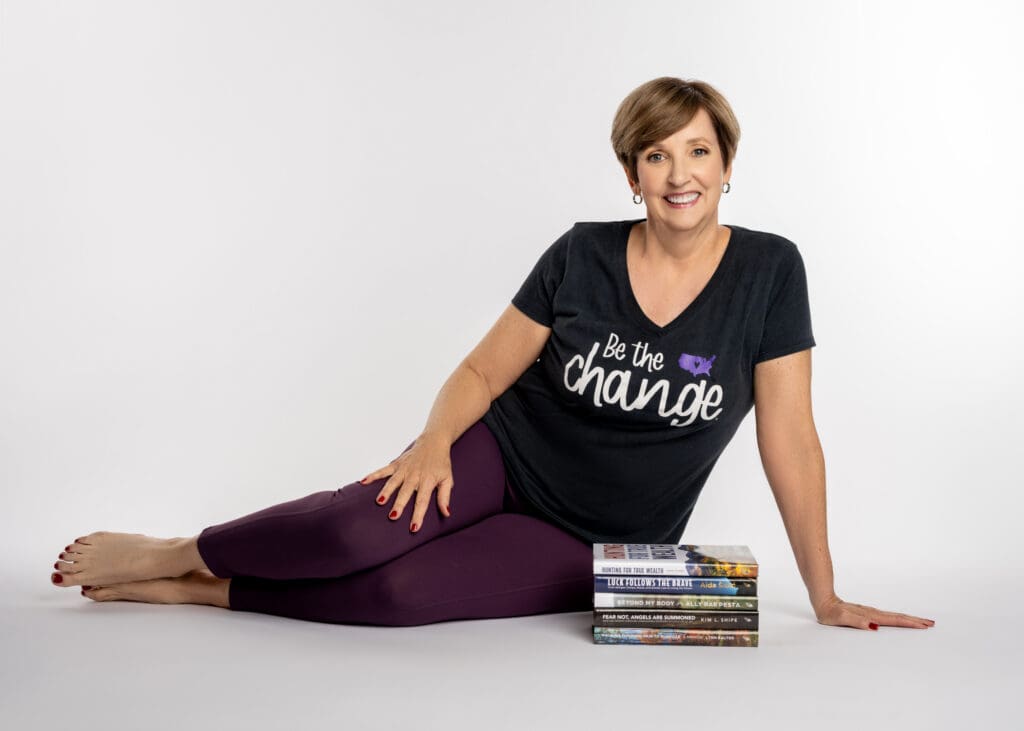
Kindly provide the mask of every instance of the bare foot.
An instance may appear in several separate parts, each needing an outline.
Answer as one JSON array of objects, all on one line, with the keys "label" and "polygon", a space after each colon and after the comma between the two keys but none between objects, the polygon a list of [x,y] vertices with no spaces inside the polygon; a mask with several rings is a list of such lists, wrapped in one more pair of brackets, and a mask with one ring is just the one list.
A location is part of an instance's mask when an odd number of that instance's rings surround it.
[{"label": "bare foot", "polygon": [[78,585],[105,586],[158,578],[180,576],[194,568],[194,561],[189,553],[183,550],[185,543],[195,539],[158,539],[139,534],[97,532],[78,539],[58,555],[60,560],[53,567],[58,570],[51,577],[54,584],[64,587]]},{"label": "bare foot", "polygon": [[180,577],[154,579],[83,588],[82,594],[92,600],[101,602],[122,600],[148,603],[171,604],[204,604],[228,608],[228,585],[230,580],[217,578],[207,570],[194,570]]}]

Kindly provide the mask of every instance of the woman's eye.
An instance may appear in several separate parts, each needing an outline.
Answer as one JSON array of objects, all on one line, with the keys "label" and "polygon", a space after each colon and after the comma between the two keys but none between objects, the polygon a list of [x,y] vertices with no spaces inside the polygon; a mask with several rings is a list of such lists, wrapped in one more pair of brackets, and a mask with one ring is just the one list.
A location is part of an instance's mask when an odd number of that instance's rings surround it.
[{"label": "woman's eye", "polygon": [[[647,158],[648,161],[655,162],[658,160],[653,159],[657,157],[659,158],[663,157],[662,153],[651,153]],[[711,152],[704,148],[698,148],[693,152],[702,152],[706,154],[702,155],[698,155],[702,157],[707,156]]]}]

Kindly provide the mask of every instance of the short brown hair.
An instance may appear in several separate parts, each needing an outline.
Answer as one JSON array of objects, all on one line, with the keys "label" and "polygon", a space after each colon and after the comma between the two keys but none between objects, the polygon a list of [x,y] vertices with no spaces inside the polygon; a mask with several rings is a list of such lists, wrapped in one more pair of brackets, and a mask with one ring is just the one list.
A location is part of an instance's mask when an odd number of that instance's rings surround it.
[{"label": "short brown hair", "polygon": [[617,158],[629,171],[634,181],[638,181],[637,162],[638,154],[650,145],[671,135],[686,125],[703,107],[710,117],[722,152],[724,170],[728,168],[736,153],[740,136],[740,127],[730,105],[722,94],[706,82],[670,77],[659,77],[643,84],[635,89],[620,103],[613,121],[610,140]]}]

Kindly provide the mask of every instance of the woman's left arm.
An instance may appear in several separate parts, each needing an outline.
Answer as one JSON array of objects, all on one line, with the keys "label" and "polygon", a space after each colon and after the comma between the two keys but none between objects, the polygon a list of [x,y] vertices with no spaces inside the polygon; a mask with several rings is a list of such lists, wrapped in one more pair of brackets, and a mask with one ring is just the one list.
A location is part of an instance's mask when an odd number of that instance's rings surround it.
[{"label": "woman's left arm", "polygon": [[811,603],[819,623],[877,630],[878,625],[924,628],[935,624],[932,620],[842,601],[834,592],[833,572],[827,537],[824,457],[813,419],[811,399],[811,349],[806,349],[789,355],[758,363],[754,370],[754,391],[757,441],[763,467],[778,507]]}]

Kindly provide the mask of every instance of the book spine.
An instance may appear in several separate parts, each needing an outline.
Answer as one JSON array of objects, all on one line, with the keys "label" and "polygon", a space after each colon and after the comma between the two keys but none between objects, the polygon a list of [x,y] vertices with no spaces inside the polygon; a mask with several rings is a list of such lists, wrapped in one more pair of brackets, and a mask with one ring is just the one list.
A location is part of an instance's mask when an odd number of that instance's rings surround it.
[{"label": "book spine", "polygon": [[721,595],[683,594],[668,594],[662,595],[644,594],[594,593],[594,608],[623,609],[697,610],[758,611],[758,597],[730,597]]},{"label": "book spine", "polygon": [[595,644],[661,644],[715,646],[758,647],[758,631],[722,630],[696,630],[652,628],[600,627],[594,626],[593,631]]},{"label": "book spine", "polygon": [[593,625],[599,627],[612,627],[702,629],[759,630],[758,612],[734,612],[708,611],[700,612],[641,610],[627,611],[605,610],[595,610]]},{"label": "book spine", "polygon": [[632,561],[614,560],[610,561],[595,559],[593,573],[609,575],[653,575],[702,577],[713,576],[748,578],[756,578],[758,574],[757,565],[735,564],[720,564],[716,565],[673,562]]},{"label": "book spine", "polygon": [[734,596],[756,596],[756,579],[740,579],[724,577],[709,577],[699,578],[659,576],[643,577],[595,575],[594,580],[595,593],[687,594],[708,594]]}]

